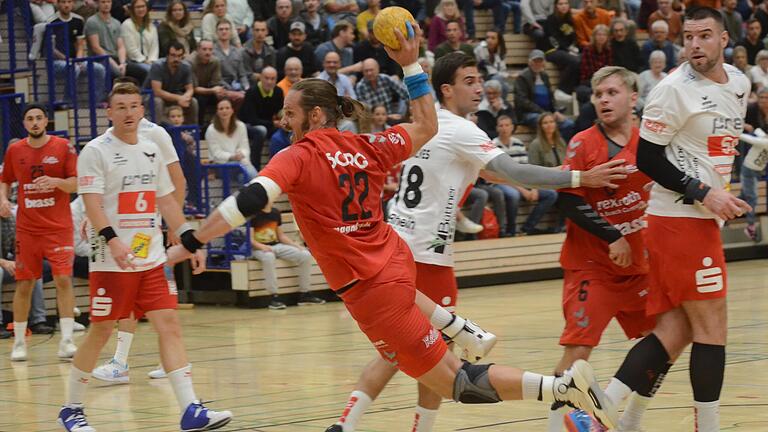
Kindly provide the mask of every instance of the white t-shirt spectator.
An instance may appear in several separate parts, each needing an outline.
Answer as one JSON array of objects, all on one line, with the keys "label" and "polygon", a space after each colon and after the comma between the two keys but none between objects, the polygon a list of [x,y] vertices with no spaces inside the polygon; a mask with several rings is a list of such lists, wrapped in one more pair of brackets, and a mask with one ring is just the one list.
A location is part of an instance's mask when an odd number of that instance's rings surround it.
[{"label": "white t-shirt spectator", "polygon": [[242,164],[250,164],[250,150],[246,127],[242,121],[236,120],[236,127],[234,132],[230,137],[223,132],[219,132],[212,124],[206,130],[205,137],[209,147],[209,154],[212,161],[218,164],[233,162],[230,158],[239,150],[244,156],[239,162]]}]

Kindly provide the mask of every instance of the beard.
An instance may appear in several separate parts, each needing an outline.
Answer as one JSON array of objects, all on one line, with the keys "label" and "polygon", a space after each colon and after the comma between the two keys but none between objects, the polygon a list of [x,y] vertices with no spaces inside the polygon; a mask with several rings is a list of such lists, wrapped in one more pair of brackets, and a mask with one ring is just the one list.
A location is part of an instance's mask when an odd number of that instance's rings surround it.
[{"label": "beard", "polygon": [[718,65],[720,61],[720,56],[713,58],[705,57],[706,61],[702,64],[697,64],[694,60],[689,60],[689,63],[694,70],[699,73],[704,74],[709,72],[713,69]]},{"label": "beard", "polygon": [[29,137],[34,139],[38,139],[42,137],[46,134],[46,131],[44,130],[38,133],[28,132]]}]

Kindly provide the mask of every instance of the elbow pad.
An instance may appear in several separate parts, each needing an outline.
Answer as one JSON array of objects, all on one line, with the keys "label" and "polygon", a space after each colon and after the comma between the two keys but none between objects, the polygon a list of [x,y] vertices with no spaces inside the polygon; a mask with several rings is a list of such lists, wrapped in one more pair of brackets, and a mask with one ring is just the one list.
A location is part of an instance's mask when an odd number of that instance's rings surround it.
[{"label": "elbow pad", "polygon": [[227,222],[233,228],[243,224],[250,217],[258,213],[267,205],[269,201],[266,189],[259,183],[251,183],[240,191],[236,196],[230,196],[219,205],[218,210],[222,216]]}]

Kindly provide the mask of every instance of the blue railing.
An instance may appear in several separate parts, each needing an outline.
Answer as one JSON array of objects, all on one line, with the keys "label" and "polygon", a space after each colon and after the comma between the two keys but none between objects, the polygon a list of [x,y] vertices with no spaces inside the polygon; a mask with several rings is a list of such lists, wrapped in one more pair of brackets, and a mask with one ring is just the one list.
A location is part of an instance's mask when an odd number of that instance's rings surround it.
[{"label": "blue railing", "polygon": [[154,92],[150,87],[141,89],[142,100],[145,101],[146,110],[149,114],[148,118],[145,112],[145,118],[146,118],[156,124],[156,116],[154,100]]},{"label": "blue railing", "polygon": [[[9,65],[8,69],[4,69],[0,68],[0,74],[9,74],[12,80],[15,78],[15,74],[21,72],[26,72],[31,70],[28,58],[22,68],[17,62],[17,41],[25,41],[26,48],[24,52],[25,58],[30,49],[30,44],[32,37],[31,27],[32,27],[31,11],[27,0],[5,0],[5,16],[7,17],[8,29],[8,37],[2,42],[9,44]],[[21,20],[26,34],[17,35],[17,20]],[[15,14],[18,9],[20,15]]]},{"label": "blue railing", "polygon": [[200,137],[201,135],[199,127],[195,125],[183,126],[168,127],[167,129],[172,139],[183,172],[187,183],[187,189],[186,204],[184,210],[185,214],[192,215],[208,215],[208,205],[203,203],[202,188],[204,187],[202,177],[202,169],[200,159]]},{"label": "blue railing", "polygon": [[22,110],[24,109],[25,101],[24,95],[20,93],[8,94],[0,95],[0,124],[2,124],[2,129],[0,132],[0,137],[2,140],[2,154],[4,155],[6,149],[11,139],[18,138],[22,138],[26,136],[26,132],[23,127]]},{"label": "blue railing", "polygon": [[[72,99],[72,103],[74,108],[74,127],[76,144],[89,141],[95,138],[101,132],[98,130],[97,111],[98,105],[104,101],[97,99],[97,95],[103,96],[107,94],[111,87],[111,76],[110,57],[105,55],[81,58],[76,58],[70,59],[71,68],[70,75],[74,83],[73,87],[75,91]],[[89,121],[89,134],[83,135],[80,130],[81,114],[79,108],[80,102],[77,96],[76,69],[80,63],[84,65],[87,76],[87,114]],[[104,84],[104,89],[97,89],[94,69],[96,64],[101,64],[105,71]]]}]

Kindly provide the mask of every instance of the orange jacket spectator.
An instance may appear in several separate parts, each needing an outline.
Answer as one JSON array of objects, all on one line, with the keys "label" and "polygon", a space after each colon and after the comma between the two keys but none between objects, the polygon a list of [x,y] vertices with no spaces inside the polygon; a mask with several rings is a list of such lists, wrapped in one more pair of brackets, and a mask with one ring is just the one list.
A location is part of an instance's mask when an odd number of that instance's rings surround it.
[{"label": "orange jacket spectator", "polygon": [[681,44],[682,20],[682,14],[672,9],[672,0],[658,0],[658,9],[650,15],[647,23],[647,27],[650,31],[653,22],[660,20],[666,21],[669,27],[668,40],[673,43]]},{"label": "orange jacket spectator", "polygon": [[584,0],[584,9],[579,13],[575,15],[573,19],[577,38],[578,45],[583,48],[589,45],[593,29],[599,24],[603,24],[609,27],[614,14],[614,12],[593,6],[595,0]]}]

